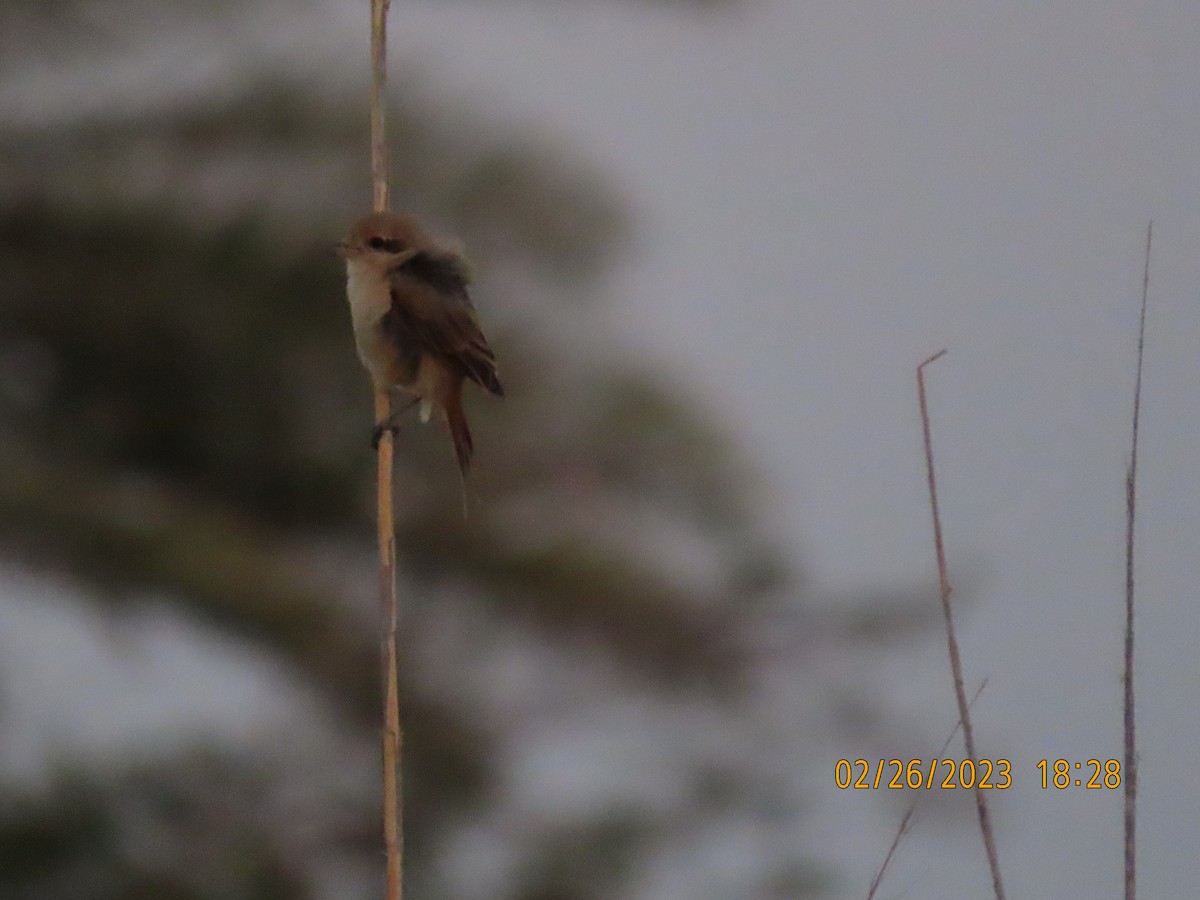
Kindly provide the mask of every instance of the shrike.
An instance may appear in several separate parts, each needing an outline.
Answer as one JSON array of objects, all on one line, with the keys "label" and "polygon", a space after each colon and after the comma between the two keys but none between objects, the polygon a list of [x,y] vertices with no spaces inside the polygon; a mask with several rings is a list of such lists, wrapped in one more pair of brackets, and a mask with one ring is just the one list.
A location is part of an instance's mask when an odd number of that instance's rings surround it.
[{"label": "shrike", "polygon": [[[460,474],[465,478],[473,452],[472,438],[462,404],[463,382],[468,378],[495,396],[504,396],[492,351],[480,327],[468,291],[469,269],[461,254],[438,244],[410,217],[388,212],[375,212],[356,222],[348,238],[335,247],[346,264],[348,297],[357,351],[377,390],[389,392],[397,388],[413,396],[412,403],[419,403],[422,423],[436,414],[451,436]],[[394,429],[399,411],[375,426],[374,444],[386,430]]]}]

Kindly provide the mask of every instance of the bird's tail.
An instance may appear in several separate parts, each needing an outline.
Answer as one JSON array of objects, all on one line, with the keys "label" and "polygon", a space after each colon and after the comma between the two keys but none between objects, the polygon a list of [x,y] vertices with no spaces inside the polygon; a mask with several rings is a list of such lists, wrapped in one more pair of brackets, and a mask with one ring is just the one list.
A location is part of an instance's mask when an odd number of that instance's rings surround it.
[{"label": "bird's tail", "polygon": [[473,453],[473,440],[462,404],[461,385],[458,390],[450,392],[445,399],[446,424],[452,441],[460,474],[464,482],[464,486]]},{"label": "bird's tail", "polygon": [[468,515],[467,476],[473,451],[473,441],[462,404],[461,381],[457,389],[450,392],[445,398],[444,406],[447,426],[453,445],[460,474],[464,520]]}]

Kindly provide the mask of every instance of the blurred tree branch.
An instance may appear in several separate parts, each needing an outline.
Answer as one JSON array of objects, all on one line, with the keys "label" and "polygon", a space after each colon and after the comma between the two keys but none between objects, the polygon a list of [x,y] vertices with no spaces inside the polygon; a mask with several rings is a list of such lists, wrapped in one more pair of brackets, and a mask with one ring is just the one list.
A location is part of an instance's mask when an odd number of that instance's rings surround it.
[{"label": "blurred tree branch", "polygon": [[[248,81],[234,92],[0,128],[0,553],[73,574],[115,607],[152,590],[280,657],[369,736],[378,691],[370,598],[329,567],[349,572],[370,550],[370,420],[330,245],[368,197],[365,108],[278,75]],[[512,395],[501,410],[479,405],[481,514],[461,523],[454,472],[439,435],[413,428],[398,436],[397,543],[418,598],[446,589],[535,632],[546,644],[595,643],[649,695],[685,696],[726,709],[749,688],[745,617],[784,582],[788,568],[763,538],[737,455],[721,431],[664,385],[606,357],[602,342],[589,358],[560,343],[555,331],[621,246],[626,224],[617,204],[586,168],[519,135],[484,136],[416,104],[393,110],[395,202],[460,234],[482,274],[480,302]],[[412,773],[406,776],[418,846],[431,846],[456,815],[489,800],[501,754],[495,723],[480,721],[429,684],[412,655],[405,672]],[[662,819],[640,812],[614,818],[597,811],[597,822],[556,824],[512,897],[593,897],[620,884],[620,866],[602,873],[581,857],[603,846],[625,859],[664,831]],[[67,1],[32,23],[30,3],[0,14],[3,47],[15,47],[23,27],[34,49],[51,38],[103,55],[106,24],[94,9]],[[37,816],[0,823],[0,892],[48,885],[3,863],[26,853]],[[277,850],[266,833],[254,837],[273,885],[252,896],[304,896],[303,865]],[[50,800],[45,861],[83,852],[70,836],[94,827]],[[703,547],[710,571],[690,581],[670,577],[666,530]],[[88,808],[111,827],[129,783],[95,786]],[[124,3],[123,14],[211,10],[211,5]],[[177,872],[157,896],[208,896]],[[112,897],[153,896],[130,881]],[[164,785],[181,773],[165,763]]]}]

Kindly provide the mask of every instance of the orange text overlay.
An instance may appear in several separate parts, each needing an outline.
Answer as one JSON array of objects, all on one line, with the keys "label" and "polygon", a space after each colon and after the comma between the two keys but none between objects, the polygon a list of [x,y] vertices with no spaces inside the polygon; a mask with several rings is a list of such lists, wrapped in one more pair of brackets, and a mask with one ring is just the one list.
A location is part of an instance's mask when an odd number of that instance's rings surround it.
[{"label": "orange text overlay", "polygon": [[1061,790],[1069,788],[1100,789],[1118,789],[1122,784],[1121,763],[1118,759],[1075,761],[1062,759],[1052,760],[1042,759],[1035,764],[1039,774],[1039,786],[1043,789],[1057,789]]},{"label": "orange text overlay", "polygon": [[835,765],[835,785],[842,789],[914,789],[1008,789],[1012,784],[1010,760],[1005,759],[981,759],[974,761],[967,759],[918,759],[906,760],[898,759],[856,760],[838,759]]}]

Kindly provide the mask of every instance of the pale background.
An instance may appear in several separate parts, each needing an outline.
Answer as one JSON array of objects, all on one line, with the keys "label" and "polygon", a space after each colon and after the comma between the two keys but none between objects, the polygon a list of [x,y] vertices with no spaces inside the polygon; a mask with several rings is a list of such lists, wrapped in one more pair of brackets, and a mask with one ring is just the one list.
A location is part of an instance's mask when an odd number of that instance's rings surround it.
[{"label": "pale background", "polygon": [[[1200,53],[1200,7],[1175,3],[805,3],[765,0],[697,16],[626,5],[396,6],[392,48],[472,98],[484,116],[514,118],[558,137],[610,172],[637,213],[641,250],[619,273],[620,324],[630,340],[658,358],[735,425],[770,477],[772,510],[814,583],[830,592],[928,577],[933,564],[913,372],[916,362],[944,346],[951,352],[929,372],[949,562],[974,596],[958,619],[968,675],[989,684],[976,706],[981,754],[1012,759],[1016,789],[992,797],[1009,896],[1114,896],[1121,889],[1121,794],[1038,789],[1036,760],[1119,757],[1124,478],[1146,220],[1155,219],[1142,441],[1139,537],[1140,890],[1145,897],[1191,897],[1200,879],[1194,841],[1200,822],[1200,671],[1197,667],[1200,481],[1195,449],[1200,425],[1200,252]],[[903,808],[831,787],[838,756],[917,755],[921,747],[854,746],[832,741],[825,760],[796,759],[827,773],[806,839],[846,867],[845,896],[862,896]],[[953,830],[928,824],[899,859],[883,897],[989,896],[979,837],[965,816]],[[928,724],[931,756],[954,720],[944,647],[936,636],[888,656],[876,673],[892,714]],[[347,13],[341,52],[355,53],[362,26]]]}]

